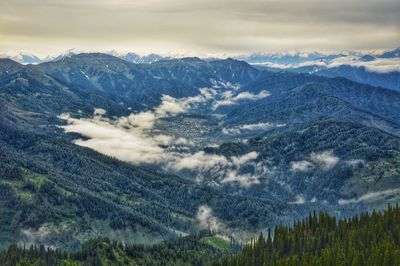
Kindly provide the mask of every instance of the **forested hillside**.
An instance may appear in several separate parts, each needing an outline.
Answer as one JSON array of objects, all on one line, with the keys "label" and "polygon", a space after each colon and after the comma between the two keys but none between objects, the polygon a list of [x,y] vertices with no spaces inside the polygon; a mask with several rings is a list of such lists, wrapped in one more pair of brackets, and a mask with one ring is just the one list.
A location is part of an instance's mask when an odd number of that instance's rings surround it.
[{"label": "forested hillside", "polygon": [[314,0],[229,0],[225,1],[195,0],[0,0],[0,266],[306,266],[400,266],[400,190],[400,0],[348,0],[344,1]]},{"label": "forested hillside", "polygon": [[276,227],[274,231],[265,236],[261,235],[250,244],[245,247],[241,253],[230,258],[213,263],[213,266],[229,266],[234,265],[247,266],[290,266],[294,265],[301,266],[335,266],[340,265],[363,266],[385,266],[400,265],[400,207],[389,207],[383,212],[364,213],[345,220],[338,220],[324,213],[313,213],[306,219],[296,223],[292,226],[281,225]]},{"label": "forested hillside", "polygon": [[[361,196],[371,190],[388,190],[396,187],[400,174],[400,138],[372,127],[368,127],[354,123],[326,121],[306,125],[295,130],[278,134],[273,134],[261,137],[250,139],[245,143],[225,143],[214,149],[206,149],[211,153],[223,154],[229,156],[245,154],[252,150],[259,153],[258,161],[268,161],[273,166],[281,170],[274,172],[274,179],[290,184],[293,190],[311,200],[312,198],[335,202],[340,198],[352,198]],[[316,157],[320,156],[332,160],[332,165],[326,165],[324,161]],[[397,202],[398,198],[393,197],[391,202]]]},{"label": "forested hillside", "polygon": [[126,245],[104,238],[99,238],[86,242],[76,253],[70,253],[59,249],[55,250],[41,246],[24,247],[13,245],[0,254],[2,265],[12,266],[17,265],[23,266],[28,265],[118,265],[174,265],[253,266],[336,266],[340,265],[361,266],[385,266],[400,265],[400,208],[389,206],[384,212],[363,213],[348,219],[338,219],[323,212],[317,213],[313,212],[306,219],[296,222],[292,225],[278,225],[273,232],[269,231],[267,235],[261,235],[243,248],[232,239],[228,241],[215,235],[208,231],[204,231],[194,235],[164,242],[153,246],[133,245]]},{"label": "forested hillside", "polygon": [[22,248],[14,245],[10,246],[7,251],[0,253],[0,261],[2,266],[13,266],[17,265],[24,266],[53,266],[57,265],[70,266],[117,266],[134,265],[171,266],[208,265],[214,260],[228,255],[240,249],[240,246],[231,241],[225,240],[206,231],[203,231],[198,234],[174,240],[166,241],[156,245],[151,246],[137,245],[124,245],[120,242],[112,241],[106,238],[97,238],[84,243],[79,251],[75,253],[70,253],[65,251],[48,249],[43,246]]},{"label": "forested hillside", "polygon": [[375,207],[379,208],[400,198],[400,137],[400,92],[365,85],[341,78],[328,78],[315,75],[264,71],[238,60],[202,60],[198,58],[163,60],[150,64],[134,64],[106,54],[87,53],[63,57],[57,61],[35,65],[22,65],[7,59],[0,60],[0,250],[14,243],[44,245],[77,251],[81,244],[96,237],[106,237],[129,244],[152,243],[196,232],[211,225],[224,233],[239,232],[246,238],[268,227],[304,217],[311,209],[346,216]]}]

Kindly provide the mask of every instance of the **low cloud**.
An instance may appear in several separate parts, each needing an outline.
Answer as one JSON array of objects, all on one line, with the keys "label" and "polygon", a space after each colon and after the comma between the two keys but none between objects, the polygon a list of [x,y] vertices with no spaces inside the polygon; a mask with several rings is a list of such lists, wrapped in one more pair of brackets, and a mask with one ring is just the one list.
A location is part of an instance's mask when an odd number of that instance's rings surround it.
[{"label": "low cloud", "polygon": [[214,89],[208,88],[203,88],[199,90],[200,94],[196,96],[180,98],[178,99],[167,95],[163,95],[161,99],[161,104],[156,108],[155,113],[156,117],[159,118],[176,115],[180,113],[184,113],[195,104],[204,103],[212,99],[218,93]]},{"label": "low cloud", "polygon": [[316,197],[315,196],[309,201],[312,203],[316,203],[318,201]]},{"label": "low cloud", "polygon": [[325,151],[321,152],[318,153],[314,152],[313,152],[309,155],[309,159],[300,161],[295,161],[290,163],[290,169],[293,171],[301,171],[306,172],[310,171],[316,167],[317,166],[322,169],[324,170],[328,170],[332,168],[340,161],[339,157],[335,156],[332,151]]},{"label": "low cloud", "polygon": [[314,167],[313,163],[312,163],[308,161],[305,160],[301,161],[291,162],[291,169],[294,171],[300,171],[307,172],[313,169]]},{"label": "low cloud", "polygon": [[275,128],[283,127],[287,125],[285,124],[275,124],[267,122],[264,123],[250,124],[248,124],[242,125],[231,128],[223,128],[222,131],[224,134],[231,135],[235,135],[243,133],[241,132],[249,131],[268,130]]},{"label": "low cloud", "polygon": [[357,198],[347,199],[339,199],[337,204],[342,205],[355,204],[363,202],[368,203],[374,202],[385,198],[390,196],[399,195],[400,195],[400,189],[391,189],[387,190],[374,192],[370,192],[361,196]]},{"label": "low cloud", "polygon": [[229,82],[220,81],[220,80],[211,79],[210,81],[212,85],[213,88],[218,89],[229,89],[238,90],[240,89],[240,85],[238,84],[233,84]]},{"label": "low cloud", "polygon": [[400,72],[400,58],[391,58],[385,59],[381,58],[370,61],[362,61],[357,58],[351,57],[342,57],[333,61],[326,65],[326,67],[330,68],[337,67],[341,65],[349,65],[355,67],[365,67],[368,71],[373,72],[381,73]]},{"label": "low cloud", "polygon": [[59,118],[66,120],[69,124],[61,127],[67,132],[79,133],[89,139],[77,139],[74,144],[93,149],[101,153],[114,157],[118,159],[136,164],[149,163],[158,163],[171,160],[174,154],[170,152],[168,153],[159,145],[182,145],[190,143],[186,139],[163,135],[152,134],[151,130],[158,119],[175,116],[181,113],[187,112],[192,106],[206,102],[212,98],[216,92],[213,89],[203,88],[197,96],[181,98],[177,99],[167,95],[162,96],[160,105],[151,111],[136,113],[113,120],[103,117],[107,110],[99,108],[95,108],[94,113],[94,118],[88,119],[75,119],[66,114],[59,115]]},{"label": "low cloud", "polygon": [[226,230],[226,226],[221,222],[219,220],[216,216],[215,217],[212,210],[209,206],[205,205],[201,205],[198,209],[196,216],[197,221],[201,229],[205,229],[207,230],[209,229],[215,232],[222,232]]},{"label": "low cloud", "polygon": [[232,171],[228,171],[226,175],[221,181],[223,183],[233,183],[231,182],[238,183],[244,187],[249,187],[253,185],[258,184],[260,183],[259,176],[254,175],[250,174],[240,174],[236,171],[238,170],[230,170]]},{"label": "low cloud", "polygon": [[352,56],[342,56],[329,61],[313,60],[308,61],[296,64],[283,64],[268,62],[261,64],[268,66],[268,67],[285,69],[286,68],[294,68],[310,66],[314,66],[328,68],[333,68],[338,67],[344,65],[355,67],[364,67],[367,71],[372,72],[381,73],[400,72],[400,58],[377,58],[373,60],[369,61],[363,61],[360,57]]},{"label": "low cloud", "polygon": [[199,95],[190,97],[179,98],[179,99],[166,95],[161,96],[161,104],[153,110],[149,111],[132,114],[127,117],[123,117],[119,119],[118,124],[119,126],[127,128],[137,128],[143,130],[149,130],[153,128],[155,122],[159,119],[169,117],[173,117],[181,113],[185,113],[186,112],[195,105],[204,103],[213,99],[213,97],[218,93],[213,89],[207,88],[203,88],[199,90]]},{"label": "low cloud", "polygon": [[[260,176],[269,170],[266,167],[262,166],[260,162],[256,163],[254,160],[259,156],[256,152],[251,152],[241,156],[226,157],[222,155],[208,154],[203,151],[199,151],[199,152],[189,155],[184,156],[181,160],[178,161],[171,167],[179,171],[184,169],[193,171],[197,173],[197,178],[199,182],[203,181],[204,176],[214,176],[218,178],[221,183],[237,183],[245,188],[259,183]],[[253,170],[253,173],[240,173],[240,171],[243,166],[251,166]]]},{"label": "low cloud", "polygon": [[22,246],[29,246],[43,244],[48,248],[55,249],[56,247],[57,246],[46,245],[46,243],[49,243],[49,239],[61,233],[60,229],[58,227],[51,223],[45,223],[41,225],[37,229],[29,228],[21,229],[21,239],[19,243],[18,244]]},{"label": "low cloud", "polygon": [[301,195],[297,195],[296,198],[296,200],[292,202],[289,203],[292,204],[301,205],[305,203],[305,198]]},{"label": "low cloud", "polygon": [[95,108],[94,111],[93,115],[94,114],[96,116],[100,115],[104,115],[106,114],[106,110],[105,110],[101,108]]},{"label": "low cloud", "polygon": [[220,106],[225,106],[238,104],[241,101],[250,101],[259,100],[267,97],[271,95],[268,91],[264,90],[256,94],[254,94],[250,92],[242,92],[236,95],[231,91],[225,91],[222,95],[222,99],[214,102],[213,107],[215,109],[216,109]]},{"label": "low cloud", "polygon": [[362,166],[364,166],[368,164],[364,161],[366,160],[358,159],[352,159],[354,160],[349,160],[345,161],[346,164],[353,167]]},{"label": "low cloud", "polygon": [[313,153],[310,155],[310,159],[316,163],[322,165],[322,168],[326,170],[333,168],[339,161],[339,159],[338,157],[334,155],[332,151],[323,151],[325,152],[317,153]]},{"label": "low cloud", "polygon": [[163,149],[158,145],[160,144],[155,138],[145,135],[139,131],[131,130],[118,127],[118,125],[106,120],[90,119],[80,119],[68,118],[68,125],[64,126],[63,127],[66,133],[71,132],[78,133],[88,138],[89,139],[79,139],[74,141],[75,144],[95,150],[99,152],[116,158],[120,160],[130,162],[135,164],[148,163],[157,163],[163,160],[166,155]]},{"label": "low cloud", "polygon": [[174,165],[174,168],[178,170],[188,169],[200,171],[205,171],[215,167],[223,167],[229,164],[229,163],[228,159],[224,156],[212,154],[207,154],[203,151],[202,151],[197,152],[197,153],[186,156]]},{"label": "low cloud", "polygon": [[[222,155],[208,154],[203,151],[190,152],[193,148],[194,143],[182,137],[160,134],[157,130],[153,130],[156,122],[160,119],[173,116],[188,111],[195,106],[213,100],[216,93],[213,89],[201,89],[199,95],[177,99],[166,95],[162,96],[160,105],[153,110],[133,114],[115,119],[105,118],[106,111],[102,109],[95,109],[93,118],[74,119],[67,114],[63,114],[58,117],[67,121],[67,125],[61,127],[67,132],[72,132],[82,134],[86,138],[74,140],[75,144],[92,149],[107,155],[136,165],[145,164],[156,164],[168,170],[178,171],[187,170],[192,171],[197,177],[198,182],[204,182],[204,176],[208,176],[218,180],[219,184],[236,183],[244,187],[259,183],[259,179],[268,169],[260,162],[254,162],[259,154],[252,152],[239,156],[226,157]],[[247,170],[243,170],[245,165]]]}]

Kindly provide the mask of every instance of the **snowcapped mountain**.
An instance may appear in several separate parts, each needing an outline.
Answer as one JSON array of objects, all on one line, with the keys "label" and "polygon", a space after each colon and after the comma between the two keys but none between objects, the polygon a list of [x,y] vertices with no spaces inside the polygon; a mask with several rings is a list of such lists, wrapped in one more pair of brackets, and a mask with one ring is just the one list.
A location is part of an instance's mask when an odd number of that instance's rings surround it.
[{"label": "snowcapped mountain", "polygon": [[285,65],[292,64],[298,64],[303,63],[308,61],[321,60],[325,60],[339,57],[345,55],[341,54],[337,54],[327,55],[321,53],[315,52],[311,53],[295,52],[289,53],[255,53],[248,55],[243,55],[235,57],[236,59],[245,61],[251,64],[265,64],[269,63]]},{"label": "snowcapped mountain", "polygon": [[82,53],[83,51],[78,50],[73,48],[74,49],[70,49],[60,54],[53,55],[49,55],[45,57],[42,61],[43,62],[47,62],[58,61],[66,57],[70,57],[70,56]]},{"label": "snowcapped mountain", "polygon": [[[119,58],[132,63],[139,64],[139,63],[148,64],[156,62],[161,60],[168,59],[172,59],[175,57],[165,57],[154,53],[146,55],[140,55],[136,53],[132,52],[122,52],[114,50],[113,50],[103,52],[104,54],[108,54]],[[57,61],[63,58],[82,53],[86,53],[86,52],[75,49],[70,49],[63,53],[58,55],[46,57],[43,61],[47,62],[52,61]]]},{"label": "snowcapped mountain", "polygon": [[151,54],[142,56],[132,52],[129,52],[125,54],[121,54],[116,57],[118,57],[129,62],[134,63],[143,63],[148,64],[152,63],[165,59],[173,59],[170,57],[164,57],[157,54]]},{"label": "snowcapped mountain", "polygon": [[[61,59],[85,52],[77,49],[70,49],[60,54],[50,55],[42,58],[37,56],[30,52],[20,51],[22,52],[14,52],[0,53],[0,58],[7,58],[15,61],[22,64],[37,64],[45,62],[59,61]],[[129,62],[134,63],[141,63],[148,64],[156,62],[161,60],[168,59],[172,59],[177,57],[169,56],[162,56],[154,53],[146,55],[141,55],[131,52],[120,52],[113,50],[104,52],[105,54],[109,54],[122,59]]]},{"label": "snowcapped mountain", "polygon": [[400,48],[387,51],[376,51],[364,52],[350,51],[332,54],[312,53],[302,53],[298,52],[294,53],[270,54],[254,54],[247,56],[241,56],[240,59],[248,62],[248,63],[274,71],[289,71],[299,73],[305,73],[329,77],[343,77],[358,82],[376,86],[384,87],[396,90],[400,90]]},{"label": "snowcapped mountain", "polygon": [[266,66],[282,68],[289,68],[313,65],[327,65],[331,64],[338,65],[348,64],[356,62],[369,62],[378,59],[392,59],[400,57],[400,48],[379,52],[368,52],[350,51],[346,51],[335,53],[329,53],[313,52],[309,53],[301,52],[268,53],[255,53],[247,55],[241,55],[234,58],[245,61],[251,64],[266,65]]},{"label": "snowcapped mountain", "polygon": [[7,58],[13,60],[22,64],[37,64],[42,62],[42,59],[30,52],[24,51],[19,51],[21,52],[16,52],[0,53],[0,58]]},{"label": "snowcapped mountain", "polygon": [[[235,59],[245,61],[250,64],[261,65],[274,68],[279,68],[284,69],[289,68],[309,66],[322,66],[353,65],[357,63],[378,61],[381,59],[393,59],[398,60],[400,57],[400,47],[392,50],[388,50],[381,52],[370,52],[348,51],[333,53],[309,52],[311,53],[303,52],[265,53],[258,53],[246,54],[233,57]],[[89,52],[76,49],[70,49],[62,53],[54,55],[49,55],[43,58],[36,55],[30,52],[22,51],[18,52],[0,53],[0,58],[8,58],[23,64],[38,64],[44,62],[57,61],[63,58],[82,53]],[[115,50],[102,52],[111,55],[132,63],[139,64],[139,63],[148,64],[164,60],[180,58],[186,57],[188,55],[181,54],[161,55],[153,53],[145,55],[141,55],[133,52],[122,52]]]}]

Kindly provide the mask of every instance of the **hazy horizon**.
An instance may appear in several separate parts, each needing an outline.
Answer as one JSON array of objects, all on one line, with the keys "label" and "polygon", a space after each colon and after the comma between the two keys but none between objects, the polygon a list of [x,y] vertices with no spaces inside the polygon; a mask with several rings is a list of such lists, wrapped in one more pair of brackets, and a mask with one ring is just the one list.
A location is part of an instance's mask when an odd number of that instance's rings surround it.
[{"label": "hazy horizon", "polygon": [[30,55],[35,56],[42,60],[59,56],[70,53],[74,54],[91,53],[102,53],[116,56],[130,54],[136,54],[140,56],[159,55],[164,57],[179,58],[188,57],[211,58],[223,58],[247,56],[254,54],[259,54],[272,55],[276,54],[289,55],[309,55],[313,53],[327,55],[356,53],[363,54],[380,54],[384,52],[395,50],[400,48],[400,47],[395,47],[378,49],[350,50],[352,49],[342,50],[312,50],[308,51],[304,50],[263,51],[258,50],[239,53],[197,53],[193,51],[177,52],[179,51],[163,52],[150,51],[144,52],[139,52],[134,49],[114,50],[101,50],[103,49],[95,50],[82,50],[73,48],[54,53],[43,54],[30,50],[0,50],[0,57],[4,56],[8,57],[15,56],[19,54]]},{"label": "hazy horizon", "polygon": [[254,52],[313,51],[374,50],[391,49],[399,46],[400,34],[400,2],[393,0],[385,0],[378,2],[370,0],[333,1],[323,0],[289,1],[269,1],[253,0],[244,2],[236,0],[215,2],[193,0],[189,1],[175,0],[170,1],[152,0],[80,1],[75,0],[64,2],[49,0],[4,0],[0,4],[0,51],[5,52],[25,50],[41,56],[61,53],[71,48],[86,51],[103,51],[114,50],[131,51],[140,54],[177,54],[207,56],[220,55],[236,55]]}]

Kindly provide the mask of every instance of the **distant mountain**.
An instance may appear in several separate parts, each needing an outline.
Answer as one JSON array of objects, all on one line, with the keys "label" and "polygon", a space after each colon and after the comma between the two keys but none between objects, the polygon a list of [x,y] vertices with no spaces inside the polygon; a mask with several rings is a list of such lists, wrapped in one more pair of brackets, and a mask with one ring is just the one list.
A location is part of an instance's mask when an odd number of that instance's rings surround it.
[{"label": "distant mountain", "polygon": [[43,62],[43,60],[37,56],[31,53],[27,52],[14,52],[10,53],[0,53],[0,58],[7,58],[20,63],[23,64],[37,64]]},{"label": "distant mountain", "polygon": [[399,134],[400,120],[397,112],[400,111],[400,93],[395,91],[373,87],[357,83],[341,78],[333,79],[306,74],[297,74],[288,72],[276,73],[264,72],[259,78],[244,87],[255,91],[268,90],[272,95],[254,103],[245,103],[240,106],[225,107],[227,114],[227,119],[230,123],[239,124],[245,121],[250,124],[258,123],[267,120],[277,124],[285,123],[292,126],[322,119],[334,119],[338,121],[354,122],[381,128]]},{"label": "distant mountain", "polygon": [[141,56],[137,54],[129,52],[129,53],[124,54],[120,54],[116,57],[118,57],[129,62],[139,64],[137,63],[148,64],[153,63],[161,60],[168,59],[172,59],[168,57],[164,57],[156,54],[151,54],[143,56]]},{"label": "distant mountain", "polygon": [[[362,83],[368,84],[374,86],[383,87],[395,90],[400,91],[400,71],[377,72],[371,71],[365,67],[361,66],[360,67],[348,65],[342,65],[335,67],[329,67],[317,66],[307,66],[290,69],[288,71],[293,71],[299,73],[307,73],[329,77],[343,77],[355,81]],[[373,59],[367,59],[364,55],[363,59],[368,61]]]},{"label": "distant mountain", "polygon": [[393,50],[387,51],[386,51],[378,55],[377,57],[382,58],[400,58],[400,47]]},{"label": "distant mountain", "polygon": [[343,53],[331,54],[326,54],[315,52],[311,53],[299,52],[292,53],[255,53],[248,55],[244,55],[235,57],[236,59],[245,61],[251,64],[270,64],[289,65],[305,63],[306,62],[320,60],[325,61],[330,60],[341,57],[345,56],[347,55]]},{"label": "distant mountain", "polygon": [[220,80],[224,82],[236,83],[240,81],[242,83],[248,83],[254,80],[260,72],[249,65],[249,64],[231,59],[227,60],[220,60],[208,62],[203,61],[198,58],[189,58],[166,60],[159,61],[152,64],[134,64],[107,54],[80,54],[66,57],[59,61],[44,63],[34,67],[63,83],[84,87],[91,91],[101,91],[129,99],[129,104],[137,104],[145,99],[149,103],[158,103],[161,95],[166,94],[175,97],[193,96],[198,93],[198,88],[212,86],[212,80]]},{"label": "distant mountain", "polygon": [[[62,53],[54,55],[49,55],[42,58],[37,56],[32,53],[28,52],[18,52],[4,53],[0,53],[0,58],[6,58],[11,59],[19,63],[24,64],[37,64],[45,62],[49,62],[62,60],[63,58],[68,57],[82,53],[82,51],[75,49],[70,49]],[[174,57],[168,56],[163,56],[155,54],[141,55],[132,52],[128,52],[124,53],[113,51],[105,52],[105,53],[120,58],[129,62],[139,64],[139,63],[146,64],[154,63],[155,62],[166,59],[171,59]]]},{"label": "distant mountain", "polygon": [[362,61],[371,61],[377,58],[400,58],[400,47],[392,50],[387,50],[380,53],[372,52],[345,51],[336,53],[306,52],[294,52],[272,53],[256,53],[245,55],[235,56],[236,59],[245,61],[251,64],[255,64],[268,65],[272,66],[275,65],[279,65],[283,68],[293,67],[306,64],[310,65],[314,62],[323,62],[327,63],[343,58],[361,58]]},{"label": "distant mountain", "polygon": [[371,53],[349,52],[338,54],[325,55],[316,53],[306,54],[297,53],[293,54],[254,54],[250,56],[240,57],[244,60],[249,63],[270,71],[292,71],[298,73],[306,73],[330,77],[343,77],[351,80],[370,85],[388,88],[396,90],[400,90],[400,67],[399,48],[381,53]]},{"label": "distant mountain", "polygon": [[[392,50],[387,50],[381,53],[373,52],[367,53],[369,52],[346,51],[334,53],[312,52],[294,52],[272,53],[258,53],[246,54],[233,57],[238,60],[245,61],[251,64],[273,64],[287,67],[306,63],[308,64],[313,61],[327,62],[344,57],[352,57],[363,58],[366,62],[378,58],[400,58],[400,47]],[[86,53],[77,49],[70,49],[62,53],[54,55],[49,55],[43,58],[40,57],[30,52],[20,51],[22,52],[0,53],[0,58],[9,58],[17,62],[24,64],[35,64],[52,61],[57,61],[65,57],[79,54],[81,53]],[[132,52],[122,52],[114,50],[102,52],[117,57],[132,63],[150,64],[162,60],[174,59],[188,57],[183,54],[163,55],[152,53],[146,55],[142,55]],[[204,59],[217,60],[214,58],[206,58]]]}]

